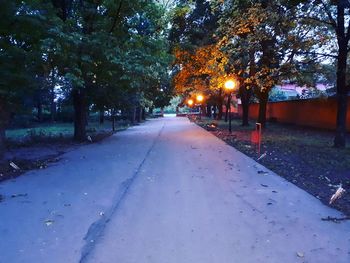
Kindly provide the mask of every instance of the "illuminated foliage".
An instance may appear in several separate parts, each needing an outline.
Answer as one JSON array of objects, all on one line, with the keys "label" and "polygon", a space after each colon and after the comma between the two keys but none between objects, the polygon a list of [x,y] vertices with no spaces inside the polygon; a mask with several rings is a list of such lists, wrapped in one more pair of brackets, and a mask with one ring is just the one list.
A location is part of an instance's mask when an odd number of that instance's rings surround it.
[{"label": "illuminated foliage", "polygon": [[209,94],[218,90],[223,87],[224,80],[226,75],[225,70],[228,60],[224,53],[218,49],[217,45],[208,45],[210,46],[199,47],[193,52],[177,49],[175,49],[175,61],[178,71],[174,78],[174,84],[176,92],[180,94],[187,94],[195,92],[199,92]]}]

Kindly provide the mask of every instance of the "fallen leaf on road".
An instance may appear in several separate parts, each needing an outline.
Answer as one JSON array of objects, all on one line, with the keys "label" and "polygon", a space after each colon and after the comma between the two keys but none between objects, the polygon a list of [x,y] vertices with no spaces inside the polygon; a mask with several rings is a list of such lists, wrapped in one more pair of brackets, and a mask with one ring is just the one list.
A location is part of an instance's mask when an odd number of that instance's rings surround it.
[{"label": "fallen leaf on road", "polygon": [[341,221],[350,220],[350,216],[338,218],[336,217],[331,217],[329,216],[325,218],[321,218],[322,221],[331,221],[335,223],[340,223]]},{"label": "fallen leaf on road", "polygon": [[19,197],[25,197],[29,194],[26,193],[24,194],[12,194],[11,196],[12,198]]},{"label": "fallen leaf on road", "polygon": [[302,252],[297,252],[297,256],[301,258],[305,257],[304,256],[304,253]]},{"label": "fallen leaf on road", "polygon": [[14,162],[10,162],[10,166],[16,170],[20,170],[20,169]]},{"label": "fallen leaf on road", "polygon": [[258,161],[265,157],[267,154],[266,152],[264,153],[257,159]]},{"label": "fallen leaf on road", "polygon": [[49,220],[45,220],[45,224],[48,226],[52,225],[54,222],[54,220],[48,219]]},{"label": "fallen leaf on road", "polygon": [[330,204],[334,203],[337,199],[341,198],[344,193],[345,193],[345,189],[340,185],[336,192],[334,193],[336,194],[333,194],[329,202],[329,204]]},{"label": "fallen leaf on road", "polygon": [[268,187],[268,185],[262,184],[261,185],[261,186],[266,187]]},{"label": "fallen leaf on road", "polygon": [[268,172],[260,170],[256,173],[261,174],[265,174],[263,175],[268,174]]}]

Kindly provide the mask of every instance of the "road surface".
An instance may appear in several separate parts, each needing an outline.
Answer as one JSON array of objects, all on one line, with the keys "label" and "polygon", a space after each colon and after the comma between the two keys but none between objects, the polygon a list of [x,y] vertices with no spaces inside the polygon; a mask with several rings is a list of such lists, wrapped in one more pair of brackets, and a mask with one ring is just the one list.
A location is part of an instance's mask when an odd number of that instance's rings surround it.
[{"label": "road surface", "polygon": [[252,263],[261,262],[268,263],[281,262],[350,263],[350,222],[335,223],[322,221],[322,217],[332,216],[339,217],[340,213],[323,205],[317,199],[273,173],[184,118],[160,118],[116,134],[100,143],[81,147],[64,155],[61,161],[43,170],[32,171],[16,179],[0,184],[0,194],[6,198],[0,203],[0,263],[86,263]]}]

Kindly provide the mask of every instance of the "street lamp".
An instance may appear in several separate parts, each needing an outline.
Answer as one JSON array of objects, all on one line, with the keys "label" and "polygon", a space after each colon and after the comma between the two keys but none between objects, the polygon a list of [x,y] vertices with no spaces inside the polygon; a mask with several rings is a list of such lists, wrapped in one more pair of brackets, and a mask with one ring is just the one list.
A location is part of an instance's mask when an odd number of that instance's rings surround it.
[{"label": "street lamp", "polygon": [[197,95],[196,99],[197,99],[198,102],[202,102],[204,98],[202,95]]},{"label": "street lamp", "polygon": [[191,107],[193,104],[194,103],[192,99],[189,99],[187,102],[187,104]]},{"label": "street lamp", "polygon": [[232,80],[227,80],[225,83],[225,89],[232,91],[235,87],[235,82]]},{"label": "street lamp", "polygon": [[229,112],[229,130],[230,134],[232,132],[231,119],[231,101],[232,91],[235,89],[236,85],[235,81],[231,80],[227,80],[224,85],[225,89],[229,92],[228,100]]},{"label": "street lamp", "polygon": [[200,106],[199,107],[199,118],[201,121],[201,107],[202,105],[201,104],[204,98],[202,94],[201,96],[200,94],[196,96],[196,99]]}]

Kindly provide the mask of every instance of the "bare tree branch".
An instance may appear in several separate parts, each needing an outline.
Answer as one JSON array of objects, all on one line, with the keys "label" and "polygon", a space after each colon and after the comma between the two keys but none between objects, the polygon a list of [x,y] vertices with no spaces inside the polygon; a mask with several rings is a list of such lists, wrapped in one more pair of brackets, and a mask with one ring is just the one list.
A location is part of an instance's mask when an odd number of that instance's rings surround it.
[{"label": "bare tree branch", "polygon": [[114,30],[117,24],[117,22],[121,12],[121,10],[124,0],[120,0],[119,4],[115,17],[114,17],[112,25],[109,31],[109,33],[112,33]]},{"label": "bare tree branch", "polygon": [[296,18],[299,19],[303,19],[315,21],[323,24],[329,25],[333,27],[334,25],[334,24],[328,21],[323,20],[319,18],[315,17],[300,16]]},{"label": "bare tree branch", "polygon": [[337,30],[337,24],[336,20],[335,20],[326,4],[325,4],[323,0],[320,1],[328,17],[330,22],[329,21],[330,25],[332,25],[335,30]]},{"label": "bare tree branch", "polygon": [[304,52],[297,52],[297,55],[312,55],[324,57],[328,57],[335,58],[336,60],[337,56],[337,55],[328,54],[315,52],[306,51]]}]

